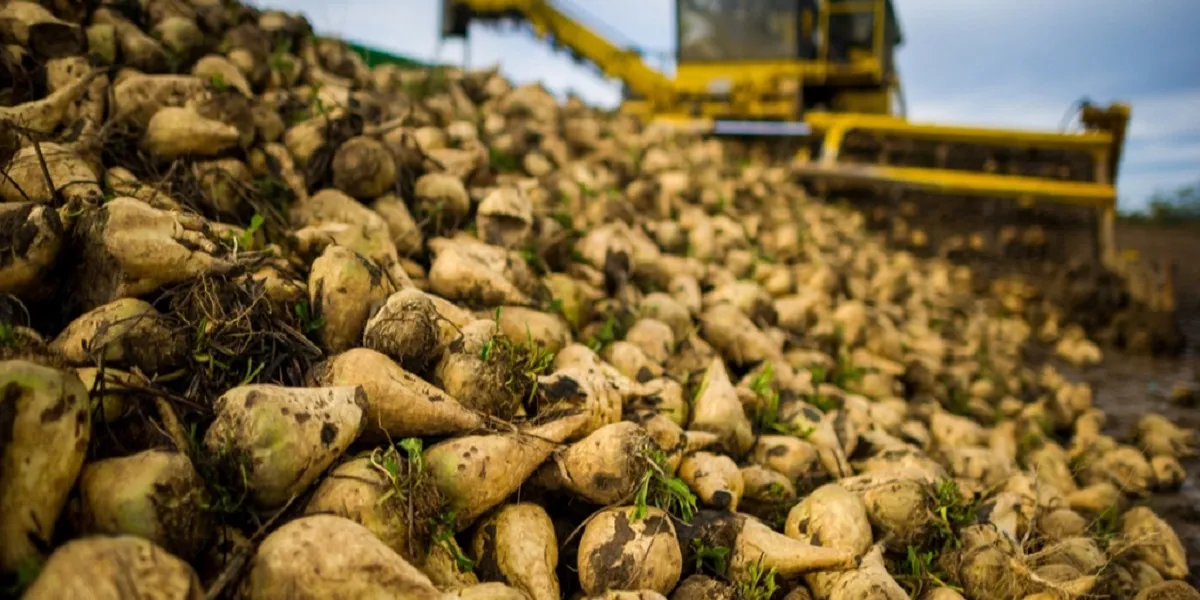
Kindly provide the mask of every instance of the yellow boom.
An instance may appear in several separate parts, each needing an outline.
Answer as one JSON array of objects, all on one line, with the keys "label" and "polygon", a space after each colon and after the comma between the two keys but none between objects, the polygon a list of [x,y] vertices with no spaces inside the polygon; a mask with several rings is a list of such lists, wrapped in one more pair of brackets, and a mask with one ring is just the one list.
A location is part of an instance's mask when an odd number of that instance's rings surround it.
[{"label": "yellow boom", "polygon": [[662,74],[646,65],[639,54],[633,50],[619,48],[581,23],[565,14],[544,0],[471,0],[467,2],[450,2],[443,5],[443,35],[451,35],[452,31],[446,29],[455,23],[453,12],[465,9],[472,20],[488,17],[515,17],[526,20],[538,37],[552,40],[567,47],[576,54],[591,61],[607,76],[621,81],[640,96],[653,99],[665,98],[670,92],[671,82]]}]

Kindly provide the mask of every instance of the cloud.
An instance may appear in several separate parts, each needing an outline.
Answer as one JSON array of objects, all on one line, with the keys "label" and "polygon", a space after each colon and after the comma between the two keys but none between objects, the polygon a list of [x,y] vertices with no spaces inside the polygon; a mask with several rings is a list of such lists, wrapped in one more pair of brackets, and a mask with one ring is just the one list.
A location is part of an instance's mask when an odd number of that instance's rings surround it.
[{"label": "cloud", "polygon": [[1135,97],[1132,103],[1132,117],[1130,127],[1130,137],[1153,139],[1175,136],[1190,135],[1200,135],[1200,86],[1193,89],[1189,89],[1154,95]]},{"label": "cloud", "polygon": [[[957,0],[894,0],[906,42],[897,52],[911,118],[947,123],[1055,130],[1071,104],[1085,95],[1102,104],[1114,100],[1130,100],[1133,114],[1119,182],[1122,206],[1141,207],[1157,188],[1169,189],[1200,178],[1200,146],[1193,137],[1200,133],[1200,38],[1192,32],[1200,17],[1200,3],[1195,0],[1156,0],[1151,4],[1118,0]],[[339,5],[318,0],[260,0],[255,4],[306,13],[317,28],[419,58],[461,63],[465,46],[458,41],[438,42],[440,0],[343,0]],[[558,94],[572,89],[591,102],[611,107],[620,102],[620,83],[604,79],[525,31],[496,31],[472,28],[468,59],[473,66],[500,64],[504,73],[518,82],[541,81]],[[670,50],[674,42],[674,0],[552,0],[611,39],[651,50]],[[657,65],[671,73],[672,64]]]},{"label": "cloud", "polygon": [[1200,75],[1200,65],[1193,60],[1200,43],[1190,31],[1200,14],[1200,5],[1192,0],[1156,0],[1150,10],[1145,3],[1116,0],[1057,0],[1051,3],[1032,0],[961,0],[955,3],[938,0],[897,0],[898,11],[906,33],[906,44],[900,51],[901,66],[911,85],[941,91],[995,82],[1029,84],[1039,89],[1068,91],[1072,94],[1127,96],[1130,91],[1157,93],[1186,86]]},{"label": "cloud", "polygon": [[[1152,170],[1156,168],[1181,168],[1192,167],[1200,161],[1200,139],[1176,139],[1137,145],[1135,153],[1131,155],[1130,164],[1140,170]],[[1195,173],[1193,168],[1193,175],[1200,179],[1200,173]]]}]

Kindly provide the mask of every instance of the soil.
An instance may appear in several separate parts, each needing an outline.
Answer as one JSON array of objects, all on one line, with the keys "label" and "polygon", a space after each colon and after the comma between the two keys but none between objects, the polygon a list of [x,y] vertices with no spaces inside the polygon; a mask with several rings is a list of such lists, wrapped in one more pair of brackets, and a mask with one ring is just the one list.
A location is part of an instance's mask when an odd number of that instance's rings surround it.
[{"label": "soil", "polygon": [[[1177,323],[1185,340],[1182,356],[1172,358],[1125,354],[1109,348],[1101,365],[1085,370],[1076,369],[1058,361],[1054,362],[1060,371],[1074,380],[1088,382],[1093,388],[1095,405],[1107,413],[1106,433],[1121,441],[1130,442],[1135,424],[1142,415],[1153,412],[1161,414],[1180,426],[1200,431],[1200,403],[1187,406],[1171,402],[1170,393],[1178,383],[1190,384],[1200,395],[1200,261],[1189,260],[1200,253],[1200,223],[1164,225],[1119,221],[1116,226],[1117,245],[1121,250],[1135,250],[1142,264],[1160,274],[1170,272],[1175,295]],[[1157,492],[1145,503],[1172,526],[1185,546],[1189,562],[1189,584],[1200,588],[1200,456],[1180,459],[1188,475],[1180,489],[1170,492]],[[987,229],[999,210],[996,206],[980,208],[977,223],[963,224],[961,210],[951,216],[937,211],[953,209],[935,204],[923,205],[915,219],[930,233],[931,238],[971,231],[970,225],[977,224]],[[1058,238],[1057,248],[1067,248],[1069,253],[1080,255],[1095,251],[1084,219],[1068,228],[1063,221],[1043,224]]]},{"label": "soil", "polygon": [[[1170,401],[1170,392],[1177,383],[1200,384],[1200,311],[1180,314],[1180,321],[1189,345],[1183,356],[1176,359],[1137,357],[1107,352],[1103,364],[1083,372],[1061,364],[1059,369],[1073,379],[1086,381],[1093,386],[1095,405],[1107,414],[1106,433],[1122,441],[1129,441],[1135,424],[1143,414],[1154,412],[1164,415],[1180,426],[1200,430],[1200,405],[1184,406]],[[1200,455],[1180,460],[1188,475],[1179,491],[1155,493],[1146,504],[1168,522],[1178,534],[1185,547],[1189,563],[1189,584],[1200,588]]]},{"label": "soil", "polygon": [[[1178,425],[1200,430],[1200,406],[1187,407],[1172,403],[1168,398],[1172,387],[1181,382],[1200,387],[1200,262],[1187,259],[1200,253],[1200,224],[1165,226],[1120,222],[1117,226],[1118,246],[1137,250],[1143,261],[1173,270],[1178,322],[1187,342],[1183,356],[1178,359],[1155,359],[1109,354],[1101,367],[1079,375],[1093,384],[1095,403],[1109,415],[1108,432],[1121,440],[1127,438],[1136,420],[1145,412],[1157,412],[1169,418]],[[1173,493],[1155,495],[1148,504],[1169,522],[1183,541],[1189,560],[1189,583],[1200,588],[1200,456],[1182,461],[1188,475],[1181,489]]]},{"label": "soil", "polygon": [[1193,331],[1192,344],[1200,344],[1200,331],[1196,331],[1195,317],[1200,311],[1200,262],[1192,258],[1200,255],[1200,222],[1187,223],[1175,225],[1156,225],[1121,221],[1115,226],[1118,248],[1136,251],[1140,260],[1161,272],[1168,270],[1172,271],[1177,307],[1181,314],[1192,315]]}]

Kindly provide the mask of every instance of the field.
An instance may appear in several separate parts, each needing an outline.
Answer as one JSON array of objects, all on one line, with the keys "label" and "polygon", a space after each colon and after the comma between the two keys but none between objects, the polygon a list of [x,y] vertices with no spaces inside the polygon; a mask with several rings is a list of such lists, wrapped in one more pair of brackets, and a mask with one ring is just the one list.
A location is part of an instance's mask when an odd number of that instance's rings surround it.
[{"label": "field", "polygon": [[1188,339],[1189,349],[1193,356],[1200,352],[1200,223],[1166,226],[1124,222],[1119,222],[1117,229],[1118,243],[1121,247],[1135,249],[1143,259],[1160,264],[1174,263],[1174,283],[1180,322]]}]

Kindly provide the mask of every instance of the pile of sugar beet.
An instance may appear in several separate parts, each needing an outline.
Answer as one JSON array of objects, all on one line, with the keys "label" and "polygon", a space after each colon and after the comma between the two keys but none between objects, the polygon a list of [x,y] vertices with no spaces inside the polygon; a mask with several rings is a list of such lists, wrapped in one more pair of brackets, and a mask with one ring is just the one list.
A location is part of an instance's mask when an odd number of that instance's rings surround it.
[{"label": "pile of sugar beet", "polygon": [[304,18],[219,0],[8,1],[1,9],[0,328],[0,564],[5,594],[33,599],[202,598],[722,599],[1002,598],[1196,598],[1181,540],[1142,500],[1181,484],[1193,433],[1150,413],[1129,432],[1110,432],[1089,388],[1026,356],[1031,344],[1049,345],[1071,363],[1094,364],[1101,352],[1065,314],[1031,326],[1022,315],[1038,293],[1016,280],[999,280],[981,297],[964,267],[890,250],[864,230],[862,215],[807,196],[782,166],[736,160],[720,143],[644,129],[633,120],[556,99],[537,85],[515,87],[492,70],[370,68],[338,41],[314,36]]}]

